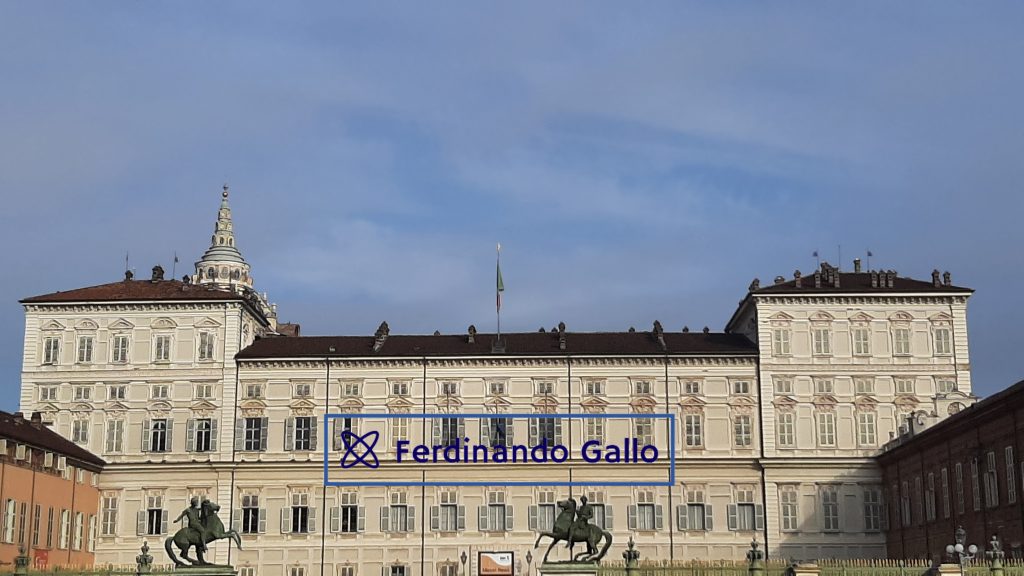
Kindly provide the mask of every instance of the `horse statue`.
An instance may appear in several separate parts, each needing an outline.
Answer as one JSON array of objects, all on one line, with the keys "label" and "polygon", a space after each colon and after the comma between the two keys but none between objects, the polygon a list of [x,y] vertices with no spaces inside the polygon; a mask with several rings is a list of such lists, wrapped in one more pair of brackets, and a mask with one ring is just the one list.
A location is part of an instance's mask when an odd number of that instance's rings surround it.
[{"label": "horse statue", "polygon": [[[555,544],[561,541],[566,541],[569,549],[572,562],[597,562],[603,558],[612,544],[612,537],[611,533],[589,523],[593,513],[584,495],[581,499],[582,503],[578,511],[576,501],[572,498],[557,502],[557,506],[561,511],[556,518],[552,530],[548,532],[540,532],[534,546],[535,550],[544,536],[550,538],[551,542],[545,554],[542,562],[548,562],[548,557]],[[584,542],[587,546],[587,551],[572,555],[573,545],[578,542]],[[597,545],[603,538],[604,542],[603,546],[598,552]]]},{"label": "horse statue", "polygon": [[[165,548],[168,555],[176,566],[186,566],[184,560],[193,565],[211,565],[204,558],[208,543],[222,539],[230,539],[234,541],[237,547],[241,550],[241,539],[237,531],[233,529],[225,532],[223,524],[216,513],[221,509],[219,505],[203,497],[201,503],[199,497],[193,497],[189,508],[185,509],[174,522],[187,518],[187,525],[165,540]],[[191,558],[188,554],[189,549],[195,547],[196,559]],[[172,543],[178,547],[181,558],[177,557],[172,548]]]}]

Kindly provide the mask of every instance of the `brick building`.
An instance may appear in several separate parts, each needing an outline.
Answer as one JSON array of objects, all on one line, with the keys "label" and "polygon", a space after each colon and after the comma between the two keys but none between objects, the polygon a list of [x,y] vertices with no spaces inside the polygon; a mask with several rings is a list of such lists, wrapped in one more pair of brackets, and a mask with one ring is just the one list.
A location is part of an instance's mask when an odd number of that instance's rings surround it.
[{"label": "brick building", "polygon": [[967,532],[969,541],[982,547],[992,534],[998,534],[1008,554],[1014,557],[1024,557],[1024,484],[1024,380],[943,420],[921,413],[911,414],[900,430],[900,435],[888,444],[878,460],[882,470],[887,506],[887,553],[892,558],[936,557],[952,540],[956,527],[962,525]]},{"label": "brick building", "polygon": [[97,488],[98,476],[105,464],[103,460],[51,430],[44,424],[38,412],[26,419],[20,412],[12,414],[0,410],[0,565],[11,565],[22,545],[37,567],[61,565],[93,565],[95,537],[98,525],[99,495]]}]

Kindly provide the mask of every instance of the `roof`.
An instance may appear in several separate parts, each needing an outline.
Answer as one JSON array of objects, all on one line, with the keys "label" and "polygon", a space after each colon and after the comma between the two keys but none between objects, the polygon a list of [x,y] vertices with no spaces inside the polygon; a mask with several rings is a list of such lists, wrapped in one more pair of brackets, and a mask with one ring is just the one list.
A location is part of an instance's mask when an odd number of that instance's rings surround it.
[{"label": "roof", "polygon": [[497,336],[492,333],[476,333],[471,344],[467,334],[447,335],[388,335],[378,351],[374,351],[375,336],[317,336],[261,338],[237,354],[237,359],[353,357],[492,356],[555,356],[578,355],[605,356],[662,356],[666,355],[751,356],[757,355],[757,347],[743,335],[719,333],[663,333],[666,347],[662,348],[652,332],[601,332],[587,333],[565,332],[566,348],[560,349],[559,332],[502,333],[506,351],[492,354],[492,344]]},{"label": "roof", "polygon": [[104,460],[60,435],[42,423],[38,413],[34,413],[31,418],[25,419],[20,412],[13,414],[0,410],[0,437],[60,454],[83,463],[92,465],[93,468],[100,469],[106,464]]},{"label": "roof", "polygon": [[813,273],[801,278],[800,287],[796,285],[797,280],[793,279],[780,283],[758,288],[750,292],[755,295],[765,294],[794,293],[806,294],[811,293],[933,293],[971,293],[972,289],[941,283],[913,279],[894,275],[891,288],[887,283],[876,280],[873,286],[872,277],[886,272],[836,272],[839,281],[835,283],[826,281],[826,274],[821,274],[820,286],[816,286]]},{"label": "roof", "polygon": [[111,283],[35,296],[20,300],[22,304],[39,303],[99,302],[166,300],[233,300],[244,301],[245,297],[240,294],[203,285],[187,284],[178,280],[125,280]]},{"label": "roof", "polygon": [[297,337],[300,335],[301,327],[299,323],[277,323],[276,331],[279,335],[291,337]]}]

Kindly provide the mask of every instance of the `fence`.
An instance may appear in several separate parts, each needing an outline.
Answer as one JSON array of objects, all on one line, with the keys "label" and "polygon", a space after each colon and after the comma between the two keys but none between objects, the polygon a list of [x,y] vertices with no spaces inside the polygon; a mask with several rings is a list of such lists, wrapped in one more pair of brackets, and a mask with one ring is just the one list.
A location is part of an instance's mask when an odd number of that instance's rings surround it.
[{"label": "fence", "polygon": [[[847,559],[841,560],[824,559],[816,561],[819,576],[918,576],[926,574],[933,565],[931,561],[922,559],[892,560]],[[747,561],[694,561],[670,562],[641,562],[630,576],[749,576],[751,567]],[[784,576],[792,564],[785,561],[773,560],[762,562],[764,576]],[[1002,562],[1002,576],[1024,576],[1024,559],[1007,559]],[[628,571],[622,561],[599,566],[598,576],[626,576]],[[964,574],[968,576],[989,576],[993,573],[986,562],[979,560],[965,568]]]}]

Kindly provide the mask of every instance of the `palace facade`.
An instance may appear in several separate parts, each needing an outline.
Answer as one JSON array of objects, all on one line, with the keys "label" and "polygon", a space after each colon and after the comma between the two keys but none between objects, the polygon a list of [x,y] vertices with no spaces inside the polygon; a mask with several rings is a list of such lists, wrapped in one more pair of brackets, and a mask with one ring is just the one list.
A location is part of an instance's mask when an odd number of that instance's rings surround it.
[{"label": "palace facade", "polygon": [[[755,536],[773,557],[885,557],[886,494],[875,456],[910,413],[942,418],[972,404],[966,309],[971,290],[953,285],[948,273],[917,281],[889,271],[842,271],[826,264],[806,276],[780,277],[765,287],[754,281],[723,331],[666,329],[656,321],[649,330],[608,333],[573,333],[563,324],[533,333],[485,334],[470,326],[463,334],[397,335],[384,323],[373,336],[298,337],[298,326],[277,323],[276,307],[255,290],[249,265],[238,250],[225,188],[211,244],[189,277],[167,280],[158,266],[149,279],[132,279],[27,298],[20,409],[40,412],[58,433],[103,457],[96,562],[130,563],[143,539],[155,548],[179,526],[170,522],[195,494],[220,502],[224,521],[242,533],[243,550],[214,543],[214,560],[236,564],[244,575],[451,576],[475,570],[477,551],[515,551],[519,573],[527,574],[526,553],[570,489],[556,486],[504,486],[507,481],[663,481],[667,470],[642,466],[595,467],[573,460],[557,465],[456,464],[429,479],[473,481],[477,486],[324,486],[323,454],[344,452],[343,430],[381,433],[380,468],[372,473],[353,469],[348,479],[425,480],[426,470],[395,462],[394,439],[431,444],[454,436],[490,443],[498,425],[502,437],[524,442],[546,438],[577,447],[587,439],[645,438],[664,448],[671,428],[642,414],[674,414],[676,478],[670,487],[592,486],[572,488],[595,504],[595,522],[610,531],[620,546],[633,535],[647,559],[741,558]],[[509,418],[429,420],[415,414],[637,414],[636,419]],[[325,429],[324,414],[354,414]]]}]

